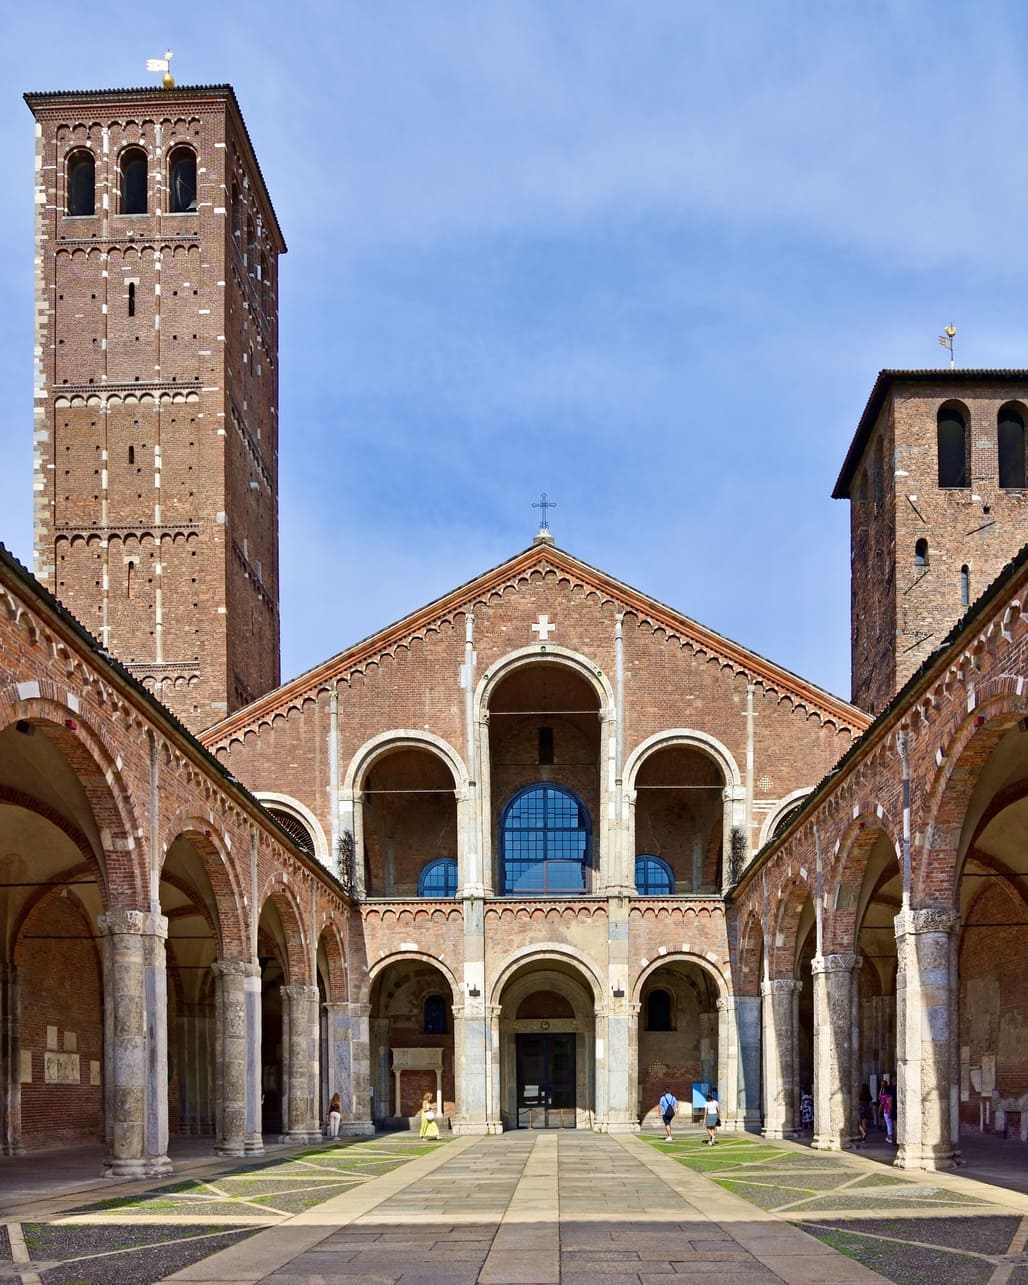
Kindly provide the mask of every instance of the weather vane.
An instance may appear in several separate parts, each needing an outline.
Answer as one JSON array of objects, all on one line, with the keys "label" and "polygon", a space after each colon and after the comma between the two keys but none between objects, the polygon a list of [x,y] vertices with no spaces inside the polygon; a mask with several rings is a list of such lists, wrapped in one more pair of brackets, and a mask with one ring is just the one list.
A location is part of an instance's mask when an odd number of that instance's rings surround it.
[{"label": "weather vane", "polygon": [[170,70],[170,63],[174,53],[170,50],[166,50],[163,58],[146,59],[146,71],[163,73],[162,83],[165,88],[174,88],[175,82]]},{"label": "weather vane", "polygon": [[950,355],[950,368],[955,367],[954,352],[954,339],[957,332],[957,328],[951,324],[945,327],[943,334],[938,337],[938,343],[949,351]]},{"label": "weather vane", "polygon": [[541,515],[539,531],[541,533],[548,531],[547,509],[557,507],[556,502],[548,501],[547,494],[543,492],[540,502],[533,502],[532,507],[542,510]]}]

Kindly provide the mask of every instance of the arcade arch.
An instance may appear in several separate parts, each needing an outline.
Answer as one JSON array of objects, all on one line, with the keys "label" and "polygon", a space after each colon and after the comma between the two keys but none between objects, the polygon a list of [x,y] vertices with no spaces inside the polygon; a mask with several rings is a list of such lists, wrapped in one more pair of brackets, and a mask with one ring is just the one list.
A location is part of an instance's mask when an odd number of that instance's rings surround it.
[{"label": "arcade arch", "polygon": [[455,1036],[454,983],[441,966],[426,957],[410,955],[388,962],[374,974],[370,989],[370,1049],[372,1092],[372,1116],[377,1128],[402,1127],[398,1122],[416,1115],[426,1091],[435,1096],[438,1113],[452,1117],[459,1097],[455,1056]]},{"label": "arcade arch", "polygon": [[719,1075],[719,1017],[717,1002],[723,988],[707,966],[688,956],[669,956],[645,973],[638,990],[639,1014],[637,1020],[638,1078],[637,1114],[644,1128],[660,1128],[658,1102],[664,1090],[671,1089],[686,1112],[693,1099],[694,1086],[701,1086],[704,1095],[710,1088],[717,1092]]}]

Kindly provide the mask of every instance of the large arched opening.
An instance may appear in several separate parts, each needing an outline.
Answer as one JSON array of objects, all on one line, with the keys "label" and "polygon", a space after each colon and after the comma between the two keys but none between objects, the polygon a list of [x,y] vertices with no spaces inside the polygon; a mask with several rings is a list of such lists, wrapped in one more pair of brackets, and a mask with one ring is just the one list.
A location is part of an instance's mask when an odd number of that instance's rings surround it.
[{"label": "large arched opening", "polygon": [[707,968],[688,956],[670,957],[645,975],[639,994],[638,1038],[638,1114],[644,1128],[660,1128],[659,1097],[670,1088],[684,1112],[698,1108],[708,1092],[718,1092],[718,983]]},{"label": "large arched opening", "polygon": [[456,1071],[454,1059],[454,1038],[453,985],[444,970],[426,957],[406,956],[382,967],[373,978],[370,993],[370,1051],[373,1092],[372,1116],[377,1128],[404,1128],[418,1112],[425,1092],[432,1094],[440,1118],[453,1117],[456,1099]]}]

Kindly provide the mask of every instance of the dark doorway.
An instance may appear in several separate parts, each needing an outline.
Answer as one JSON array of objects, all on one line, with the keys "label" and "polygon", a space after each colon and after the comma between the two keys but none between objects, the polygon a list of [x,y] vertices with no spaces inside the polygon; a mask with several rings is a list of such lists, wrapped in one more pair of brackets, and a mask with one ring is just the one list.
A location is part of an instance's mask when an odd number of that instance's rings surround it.
[{"label": "dark doorway", "polygon": [[518,1128],[573,1128],[576,1124],[576,1061],[575,1034],[517,1034],[516,1039]]}]

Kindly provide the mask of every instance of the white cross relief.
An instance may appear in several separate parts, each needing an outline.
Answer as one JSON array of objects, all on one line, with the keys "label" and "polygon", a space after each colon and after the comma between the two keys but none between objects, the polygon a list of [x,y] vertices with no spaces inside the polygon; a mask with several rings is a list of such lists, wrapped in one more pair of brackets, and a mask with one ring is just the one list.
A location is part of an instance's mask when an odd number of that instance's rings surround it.
[{"label": "white cross relief", "polygon": [[531,630],[539,635],[539,639],[544,642],[548,640],[549,634],[556,629],[556,625],[548,621],[548,615],[541,614],[538,622],[531,625]]}]

